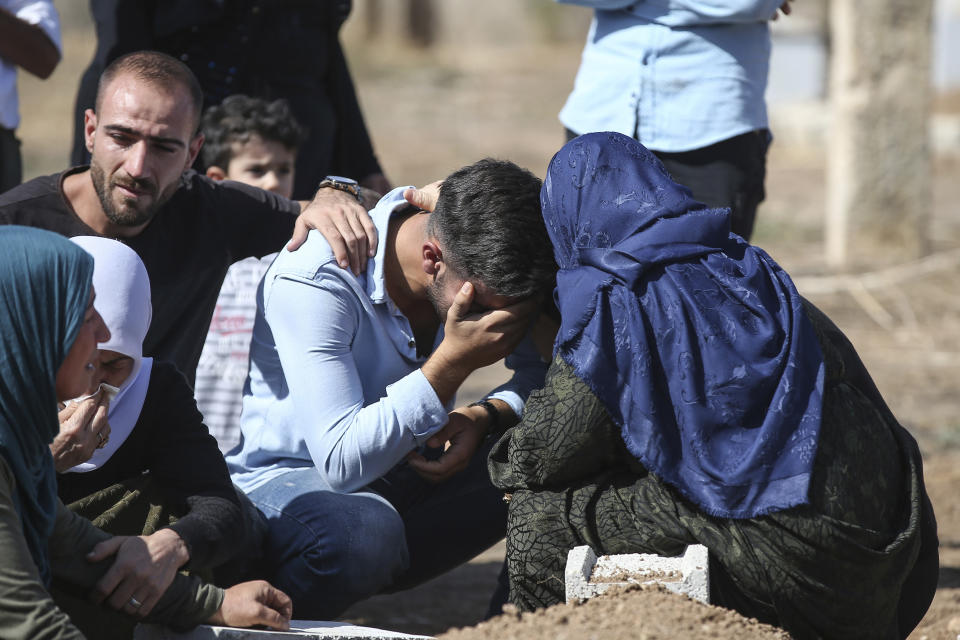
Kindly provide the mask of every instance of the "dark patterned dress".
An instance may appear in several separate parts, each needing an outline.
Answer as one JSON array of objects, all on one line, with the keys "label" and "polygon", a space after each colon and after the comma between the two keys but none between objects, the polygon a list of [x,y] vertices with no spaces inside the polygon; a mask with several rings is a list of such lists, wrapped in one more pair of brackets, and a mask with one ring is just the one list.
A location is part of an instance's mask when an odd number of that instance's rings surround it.
[{"label": "dark patterned dress", "polygon": [[822,429],[809,490],[809,504],[751,519],[724,519],[710,516],[647,470],[626,450],[619,432],[601,402],[559,357],[552,363],[544,389],[530,395],[522,422],[506,433],[491,453],[489,465],[494,484],[512,495],[509,506],[507,551],[512,603],[527,610],[564,601],[564,566],[569,548],[589,544],[598,554],[655,553],[667,556],[680,555],[688,544],[702,543],[711,551],[711,601],[784,628],[797,638],[903,638],[918,623],[932,600],[938,576],[936,524],[923,482],[921,460],[916,442],[890,413],[849,341],[827,317],[807,302],[806,310],[816,330],[826,366]]}]

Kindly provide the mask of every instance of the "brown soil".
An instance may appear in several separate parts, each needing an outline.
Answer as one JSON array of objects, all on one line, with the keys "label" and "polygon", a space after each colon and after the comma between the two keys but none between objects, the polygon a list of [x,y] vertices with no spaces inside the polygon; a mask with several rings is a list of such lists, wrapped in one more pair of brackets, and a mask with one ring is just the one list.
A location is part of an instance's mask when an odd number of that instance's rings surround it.
[{"label": "brown soil", "polygon": [[605,574],[597,571],[596,566],[589,579],[590,583],[598,584],[609,583],[621,583],[625,582],[638,583],[642,583],[656,579],[659,583],[676,582],[682,581],[683,577],[681,573],[674,571],[667,572],[656,570],[644,570],[640,572],[633,572],[624,570],[620,570],[610,574]]},{"label": "brown soil", "polygon": [[[470,0],[446,0],[436,3],[453,19],[444,26],[446,44],[420,52],[396,47],[395,41],[364,39],[361,1],[344,29],[348,55],[373,141],[386,174],[396,184],[427,183],[485,155],[509,158],[541,175],[564,138],[557,114],[572,84],[590,12],[541,0],[489,0],[482,5]],[[850,336],[895,414],[919,440],[925,459],[925,479],[937,514],[941,544],[940,586],[935,601],[912,639],[955,640],[960,630],[960,306],[960,266],[870,291],[884,314],[871,313],[846,290],[810,297]],[[671,594],[645,590],[522,617],[510,616],[475,630],[482,637],[519,638],[777,637],[733,614],[705,607]],[[775,139],[768,161],[767,198],[760,211],[754,240],[796,277],[823,273],[824,149],[791,147]],[[70,117],[78,78],[93,51],[92,29],[83,2],[55,0],[64,18],[64,60],[49,81],[41,82],[22,74],[20,83],[24,120],[20,130],[27,178],[60,170],[65,166],[72,128]],[[408,592],[375,597],[352,608],[345,617],[357,623],[412,633],[435,634],[481,621],[503,560],[502,542],[467,565]],[[930,232],[935,252],[960,248],[960,161],[956,157],[937,160]],[[494,365],[473,375],[459,398],[468,403],[503,379],[504,369]],[[940,110],[953,112],[957,96],[943,96]],[[774,133],[778,127],[778,108],[771,106]],[[457,630],[448,637],[481,637]],[[399,32],[398,19],[389,30]]]},{"label": "brown soil", "polygon": [[790,637],[783,631],[741,616],[729,610],[704,604],[656,587],[639,586],[615,591],[580,604],[563,604],[521,615],[514,610],[470,628],[453,630],[438,636],[445,640],[545,640],[638,639],[649,640],[683,638],[703,638],[751,640],[783,640]]}]

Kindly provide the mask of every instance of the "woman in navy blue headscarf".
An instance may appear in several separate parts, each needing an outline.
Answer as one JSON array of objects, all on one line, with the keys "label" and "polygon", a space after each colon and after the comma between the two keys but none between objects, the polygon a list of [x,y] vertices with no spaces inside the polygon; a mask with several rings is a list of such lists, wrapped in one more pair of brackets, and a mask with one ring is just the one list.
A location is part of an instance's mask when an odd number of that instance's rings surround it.
[{"label": "woman in navy blue headscarf", "polygon": [[[91,590],[113,561],[89,562],[84,555],[98,543],[110,537],[64,507],[58,499],[53,459],[48,446],[58,432],[57,402],[80,396],[90,386],[98,356],[97,345],[111,336],[94,307],[93,258],[65,238],[51,232],[15,226],[0,226],[0,483],[0,639],[83,638],[65,613],[56,607],[47,589],[54,573],[82,590]],[[285,629],[290,615],[290,599],[264,582],[245,583],[226,591],[180,575],[149,614],[151,619],[186,626],[204,621],[241,625],[266,624]],[[130,603],[127,613],[137,613],[136,605]]]},{"label": "woman in navy blue headscarf", "polygon": [[568,549],[586,543],[599,553],[682,553],[687,544],[703,543],[711,552],[711,600],[785,628],[797,637],[904,637],[924,614],[936,587],[938,558],[935,522],[923,485],[920,456],[914,440],[893,418],[845,336],[821,313],[798,294],[788,275],[765,253],[729,232],[729,210],[708,209],[672,180],[657,159],[639,143],[620,134],[600,133],[576,137],[552,159],[542,191],[543,214],[559,268],[555,298],[561,316],[546,387],[530,397],[521,423],[505,435],[490,456],[493,483],[511,493],[507,546],[512,601],[525,610],[564,601],[563,566]]}]

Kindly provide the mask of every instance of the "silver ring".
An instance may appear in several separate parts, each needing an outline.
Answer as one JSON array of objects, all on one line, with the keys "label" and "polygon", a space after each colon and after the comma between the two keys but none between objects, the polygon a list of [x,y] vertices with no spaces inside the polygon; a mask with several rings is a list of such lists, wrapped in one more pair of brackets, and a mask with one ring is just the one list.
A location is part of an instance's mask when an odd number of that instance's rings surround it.
[{"label": "silver ring", "polygon": [[102,432],[98,432],[97,435],[99,439],[99,444],[101,445],[103,444],[105,440],[103,435]]},{"label": "silver ring", "polygon": [[128,603],[131,606],[138,609],[142,606],[142,603],[135,598],[131,597]]}]

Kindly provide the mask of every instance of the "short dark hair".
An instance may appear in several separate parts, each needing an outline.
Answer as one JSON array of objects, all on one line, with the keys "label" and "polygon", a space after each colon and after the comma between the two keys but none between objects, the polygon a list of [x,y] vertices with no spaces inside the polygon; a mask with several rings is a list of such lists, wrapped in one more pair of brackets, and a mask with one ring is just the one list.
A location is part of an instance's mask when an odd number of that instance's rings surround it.
[{"label": "short dark hair", "polygon": [[203,105],[203,94],[200,84],[190,68],[180,61],[167,54],[156,51],[138,51],[123,55],[110,63],[100,76],[95,103],[95,110],[100,111],[103,94],[107,86],[119,75],[130,74],[138,79],[171,91],[181,88],[187,89],[194,108],[195,118],[193,125],[194,133],[198,131]]},{"label": "short dark hair", "polygon": [[263,99],[240,94],[228,96],[220,105],[209,107],[202,118],[202,130],[206,138],[202,150],[202,160],[205,167],[216,166],[226,169],[233,156],[233,145],[246,143],[254,134],[266,141],[277,142],[292,151],[296,151],[304,139],[305,129],[295,120],[287,100],[281,99],[270,102]]},{"label": "short dark hair", "polygon": [[554,286],[557,268],[541,211],[540,201],[541,179],[511,162],[487,158],[455,171],[443,181],[435,210],[429,217],[428,232],[441,243],[445,258],[461,277],[478,280],[498,295],[513,297],[526,297],[538,294],[550,295]]}]

